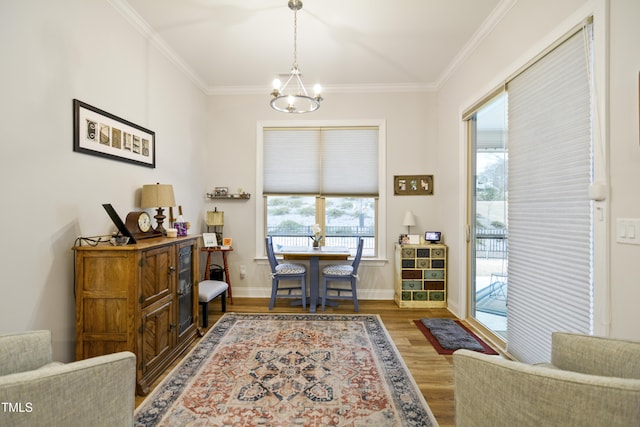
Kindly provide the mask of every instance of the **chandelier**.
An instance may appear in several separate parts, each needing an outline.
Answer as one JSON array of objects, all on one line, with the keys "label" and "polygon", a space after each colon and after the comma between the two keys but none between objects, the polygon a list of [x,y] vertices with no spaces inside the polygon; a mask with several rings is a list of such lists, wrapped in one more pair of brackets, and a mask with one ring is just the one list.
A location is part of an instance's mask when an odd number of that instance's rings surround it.
[{"label": "chandelier", "polygon": [[271,94],[273,98],[270,103],[271,107],[277,111],[289,113],[305,113],[314,111],[318,109],[323,98],[321,96],[321,87],[318,83],[314,87],[314,97],[310,96],[305,88],[301,78],[301,73],[297,63],[297,11],[301,9],[303,5],[302,0],[289,0],[288,6],[294,13],[294,39],[293,62],[292,67],[287,80],[282,87],[280,79],[274,79],[273,84],[273,90]]}]

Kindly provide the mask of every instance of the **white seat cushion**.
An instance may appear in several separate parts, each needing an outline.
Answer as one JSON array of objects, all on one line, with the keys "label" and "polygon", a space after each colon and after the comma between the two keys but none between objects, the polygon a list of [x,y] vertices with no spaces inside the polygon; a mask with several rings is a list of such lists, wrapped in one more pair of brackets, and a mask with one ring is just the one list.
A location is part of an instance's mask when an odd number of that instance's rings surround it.
[{"label": "white seat cushion", "polygon": [[276,274],[280,275],[297,274],[305,273],[306,269],[304,265],[294,264],[284,263],[282,264],[278,264],[275,269],[276,270]]},{"label": "white seat cushion", "polygon": [[214,280],[205,280],[199,283],[199,302],[208,302],[224,292],[228,289],[228,285],[226,282]]},{"label": "white seat cushion", "polygon": [[341,276],[347,276],[351,275],[353,271],[353,267],[350,265],[329,265],[324,267],[322,271],[324,275]]}]

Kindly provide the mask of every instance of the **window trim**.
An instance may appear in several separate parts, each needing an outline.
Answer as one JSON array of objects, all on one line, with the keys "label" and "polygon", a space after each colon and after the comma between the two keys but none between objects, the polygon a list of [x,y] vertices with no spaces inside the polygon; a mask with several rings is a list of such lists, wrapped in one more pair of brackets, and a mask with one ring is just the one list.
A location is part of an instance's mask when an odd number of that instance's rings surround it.
[{"label": "window trim", "polygon": [[255,226],[256,232],[255,251],[257,259],[264,258],[264,242],[266,215],[264,201],[263,186],[264,128],[283,127],[378,127],[378,197],[376,217],[377,227],[377,254],[373,259],[386,259],[387,244],[386,219],[386,165],[386,121],[382,119],[364,119],[362,120],[329,120],[307,121],[290,120],[284,121],[258,121],[256,128],[256,181],[255,214],[256,222]]}]

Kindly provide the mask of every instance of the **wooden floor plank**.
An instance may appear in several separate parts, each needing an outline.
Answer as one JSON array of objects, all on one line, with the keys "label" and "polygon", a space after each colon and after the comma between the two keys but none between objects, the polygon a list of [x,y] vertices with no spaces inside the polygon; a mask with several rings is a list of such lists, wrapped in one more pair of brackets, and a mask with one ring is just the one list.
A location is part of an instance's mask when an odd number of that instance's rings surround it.
[{"label": "wooden floor plank", "polygon": [[[441,427],[455,426],[452,355],[439,355],[412,321],[426,317],[456,318],[447,309],[401,309],[392,301],[370,301],[360,300],[360,314],[379,314],[413,377],[439,423]],[[227,312],[246,313],[268,313],[268,299],[234,297],[233,304],[227,304]],[[287,300],[277,300],[272,313],[300,313],[301,309],[289,305]],[[219,302],[209,303],[209,326],[214,325],[221,316]],[[354,313],[352,304],[341,302],[339,307],[327,308],[326,313],[333,314],[343,314]],[[178,360],[153,384],[153,388],[178,364]],[[136,408],[144,401],[144,396],[136,396]]]}]

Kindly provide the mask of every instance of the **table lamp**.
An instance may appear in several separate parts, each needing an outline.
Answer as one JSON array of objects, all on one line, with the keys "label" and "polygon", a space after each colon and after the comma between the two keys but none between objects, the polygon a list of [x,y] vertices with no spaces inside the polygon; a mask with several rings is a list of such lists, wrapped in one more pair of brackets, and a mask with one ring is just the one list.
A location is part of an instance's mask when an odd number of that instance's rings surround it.
[{"label": "table lamp", "polygon": [[213,211],[207,211],[206,221],[207,229],[209,232],[209,227],[213,227],[213,231],[216,235],[216,238],[219,245],[221,245],[223,240],[222,228],[224,225],[224,211],[218,211],[216,206]]},{"label": "table lamp", "polygon": [[157,209],[157,213],[154,217],[157,224],[155,231],[166,236],[166,230],[163,225],[163,223],[166,217],[163,213],[164,211],[164,207],[172,207],[176,204],[172,185],[156,183],[156,184],[143,185],[142,190],[140,207],[145,208],[153,208]]},{"label": "table lamp", "polygon": [[415,220],[415,218],[411,210],[407,211],[406,211],[403,223],[403,225],[408,227],[408,233],[406,234],[410,234],[410,227],[416,225]]}]

